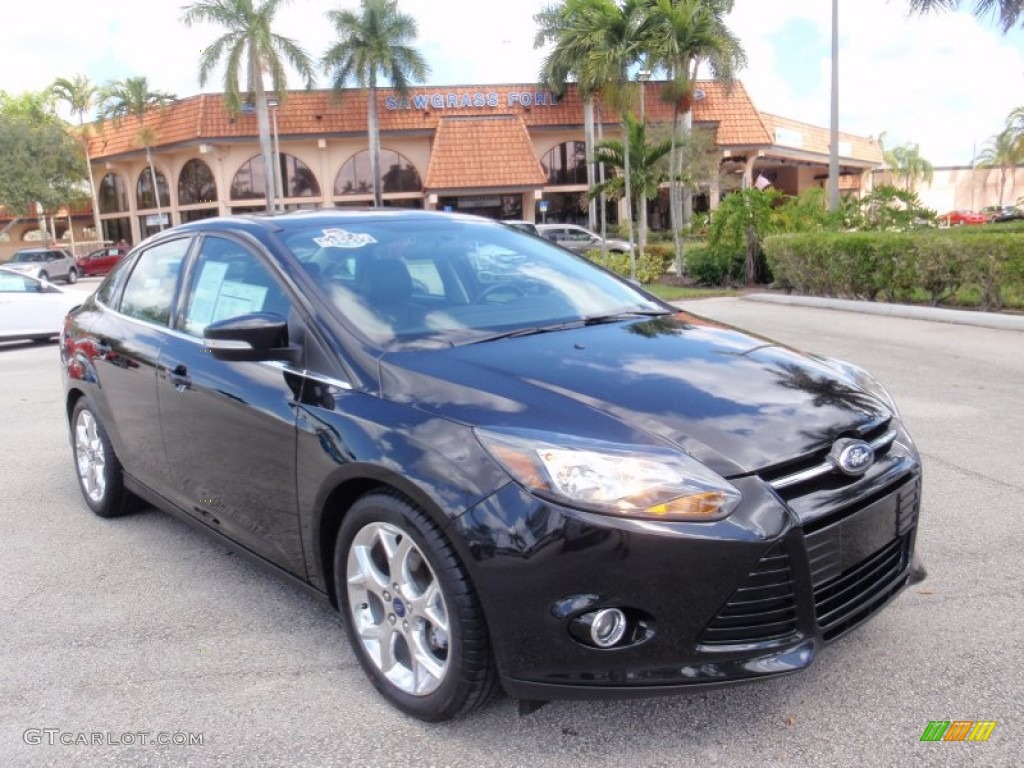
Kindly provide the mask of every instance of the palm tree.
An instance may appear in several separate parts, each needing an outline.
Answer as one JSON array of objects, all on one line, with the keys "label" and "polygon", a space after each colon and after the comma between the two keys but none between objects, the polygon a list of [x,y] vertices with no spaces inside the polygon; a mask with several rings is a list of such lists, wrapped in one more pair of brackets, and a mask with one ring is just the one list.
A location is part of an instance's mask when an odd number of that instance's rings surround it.
[{"label": "palm tree", "polygon": [[909,144],[891,149],[883,149],[883,157],[893,176],[895,184],[902,182],[903,188],[908,191],[913,191],[918,183],[923,181],[929,184],[932,182],[934,169],[932,164],[921,155],[919,144]]},{"label": "palm tree", "polygon": [[304,78],[306,87],[311,88],[314,82],[313,68],[308,54],[291,39],[274,33],[272,28],[276,13],[287,0],[263,0],[256,5],[253,0],[199,0],[186,8],[182,20],[188,26],[207,21],[228,30],[201,53],[199,73],[200,85],[205,85],[212,71],[226,58],[224,76],[225,103],[230,113],[237,114],[242,106],[240,79],[244,76],[248,103],[255,101],[259,137],[265,172],[265,196],[267,211],[275,209],[273,177],[275,167],[271,143],[269,118],[264,73],[271,75],[271,87],[280,105],[286,97],[287,82],[284,65],[286,61]]},{"label": "palm tree", "polygon": [[[994,15],[998,18],[1000,25],[1005,33],[1018,23],[1024,11],[1024,0],[973,0],[974,7],[973,11],[974,15],[980,18],[984,16]],[[926,13],[933,10],[958,10],[961,4],[961,0],[909,0],[911,11],[917,13]]]},{"label": "palm tree", "polygon": [[[644,206],[647,199],[656,195],[660,185],[667,177],[664,160],[671,150],[673,142],[669,139],[656,143],[648,143],[646,124],[627,114],[626,120],[628,127],[631,170],[630,181],[632,195],[638,200],[638,206]],[[610,139],[597,143],[595,154],[596,160],[618,170],[624,170],[626,149],[622,140]],[[621,199],[625,193],[625,176],[617,173],[610,179],[593,187],[590,192],[591,197],[601,194],[606,194],[613,199]]]},{"label": "palm tree", "polygon": [[1012,176],[1014,169],[1024,158],[1024,145],[1021,141],[1020,135],[1012,126],[1008,127],[988,140],[975,160],[978,167],[1000,169],[1000,183],[999,206],[1003,205],[1006,182],[1008,175]]},{"label": "palm tree", "polygon": [[152,158],[151,148],[155,142],[155,132],[144,124],[145,115],[152,107],[161,107],[174,100],[175,96],[165,92],[151,90],[147,78],[142,75],[109,82],[101,89],[99,97],[101,118],[120,121],[128,117],[136,118],[138,126],[135,142],[144,147],[149,168],[155,203],[160,222],[160,230],[164,228],[158,183]]},{"label": "palm tree", "polygon": [[[575,7],[580,3],[564,2],[560,5],[549,6],[533,17],[539,28],[534,43],[535,49],[550,43],[557,43],[571,26]],[[550,55],[545,58],[539,78],[540,82],[548,86],[553,92],[562,93],[567,82],[576,78],[576,66],[578,62],[569,47],[556,45]],[[584,135],[588,190],[597,183],[594,158],[595,138],[595,112],[594,93],[580,94],[584,102]],[[588,227],[593,231],[597,226],[597,207],[595,199],[591,195],[588,207]],[[606,229],[606,220],[603,197],[601,197],[601,231],[603,237]]]},{"label": "palm tree", "polygon": [[71,78],[57,78],[50,87],[51,92],[55,98],[66,103],[72,114],[78,116],[79,136],[85,155],[96,238],[102,239],[102,234],[96,190],[89,154],[89,137],[84,122],[85,114],[91,113],[97,102],[98,90],[88,77],[79,74]]},{"label": "palm tree", "polygon": [[368,88],[368,126],[374,206],[382,206],[379,128],[376,91],[379,77],[389,80],[399,95],[406,96],[411,82],[423,82],[429,73],[429,67],[421,54],[411,44],[417,36],[417,26],[414,18],[399,11],[396,0],[361,0],[359,12],[332,9],[327,15],[339,39],[324,54],[321,60],[323,70],[333,78],[333,87],[339,96],[349,80]]},{"label": "palm tree", "polygon": [[692,200],[688,190],[681,185],[683,153],[678,151],[677,138],[682,116],[684,139],[692,131],[692,113],[688,104],[693,92],[698,66],[706,61],[715,80],[731,84],[737,70],[745,65],[746,59],[741,43],[725,24],[724,18],[732,9],[734,0],[649,0],[641,33],[650,49],[650,60],[654,66],[665,70],[669,80],[661,95],[674,106],[670,159],[670,217],[675,249],[677,275],[683,271],[680,229],[688,223],[692,213]]},{"label": "palm tree", "polygon": [[[611,0],[564,0],[562,12],[564,24],[556,33],[554,50],[546,59],[542,72],[564,77],[575,76],[579,94],[584,100],[598,96],[619,111],[623,137],[628,137],[627,115],[631,108],[634,92],[629,76],[629,68],[639,61],[642,51],[638,28],[644,0],[624,0],[621,4]],[[627,211],[632,210],[630,175],[630,147],[628,139],[624,145],[625,200]],[[631,214],[626,217],[630,251],[631,277],[635,277],[635,258],[633,222]],[[565,81],[553,80],[551,84],[556,93],[564,89]],[[571,70],[558,65],[558,61],[575,62]]]}]

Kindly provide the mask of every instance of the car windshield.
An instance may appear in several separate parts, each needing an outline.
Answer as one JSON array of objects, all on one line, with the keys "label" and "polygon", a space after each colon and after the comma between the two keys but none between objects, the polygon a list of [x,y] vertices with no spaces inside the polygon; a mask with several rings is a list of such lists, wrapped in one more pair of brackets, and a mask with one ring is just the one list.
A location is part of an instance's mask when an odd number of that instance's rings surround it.
[{"label": "car windshield", "polygon": [[45,253],[36,251],[20,251],[13,256],[12,263],[19,263],[40,262],[45,259]]},{"label": "car windshield", "polygon": [[412,219],[374,217],[348,220],[336,225],[288,222],[282,237],[287,247],[317,280],[332,305],[377,345],[428,339],[448,344],[472,343],[522,333],[546,331],[633,314],[662,314],[672,310],[585,260],[537,238],[511,228],[480,220],[425,217]]}]

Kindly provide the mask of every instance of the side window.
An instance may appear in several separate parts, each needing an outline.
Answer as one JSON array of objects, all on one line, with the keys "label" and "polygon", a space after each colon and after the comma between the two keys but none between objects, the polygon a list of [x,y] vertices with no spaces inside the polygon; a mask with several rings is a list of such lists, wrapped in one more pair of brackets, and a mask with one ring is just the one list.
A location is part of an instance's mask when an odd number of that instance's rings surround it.
[{"label": "side window", "polygon": [[191,242],[191,238],[181,238],[151,247],[141,254],[126,282],[120,305],[120,311],[126,315],[162,325],[169,325],[170,310],[174,297],[182,264]]},{"label": "side window", "polygon": [[289,319],[291,304],[282,288],[266,266],[246,247],[232,240],[220,237],[206,236],[202,243],[189,286],[187,303],[182,322],[182,331],[201,338],[207,325],[224,319],[257,312],[272,312]]}]

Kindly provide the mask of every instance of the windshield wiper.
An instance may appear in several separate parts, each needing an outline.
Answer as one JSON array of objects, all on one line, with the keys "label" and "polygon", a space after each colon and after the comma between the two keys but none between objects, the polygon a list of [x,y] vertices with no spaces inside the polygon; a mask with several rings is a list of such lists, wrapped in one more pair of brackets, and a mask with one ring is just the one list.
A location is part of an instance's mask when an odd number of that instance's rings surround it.
[{"label": "windshield wiper", "polygon": [[512,330],[469,340],[465,344],[474,344],[485,343],[510,338],[522,337],[582,327],[586,321],[577,320],[575,321],[567,322],[544,326],[529,327]]},{"label": "windshield wiper", "polygon": [[672,311],[663,309],[632,309],[614,313],[586,316],[583,321],[584,325],[589,326],[618,321],[632,317],[659,317],[674,314]]}]

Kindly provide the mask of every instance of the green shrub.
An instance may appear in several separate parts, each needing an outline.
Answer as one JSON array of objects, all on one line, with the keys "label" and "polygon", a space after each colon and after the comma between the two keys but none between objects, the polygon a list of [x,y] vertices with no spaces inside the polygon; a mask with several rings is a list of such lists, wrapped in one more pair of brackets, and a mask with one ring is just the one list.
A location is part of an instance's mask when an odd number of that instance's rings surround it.
[{"label": "green shrub", "polygon": [[[636,277],[640,282],[645,284],[654,282],[663,277],[669,265],[672,261],[674,252],[671,245],[666,246],[662,244],[649,244],[644,254],[636,257]],[[628,278],[630,274],[630,256],[626,253],[614,253],[610,252],[603,256],[600,250],[591,250],[585,254],[588,259],[620,275]]]},{"label": "green shrub", "polygon": [[926,294],[934,306],[955,297],[958,302],[973,300],[981,309],[1002,308],[1008,296],[1017,298],[1024,289],[1024,234],[1008,231],[965,227],[952,230],[931,230],[919,232],[818,232],[769,236],[764,242],[764,250],[778,285],[789,290],[825,296],[842,296],[872,300],[881,296],[889,300],[911,299],[920,292]]}]

